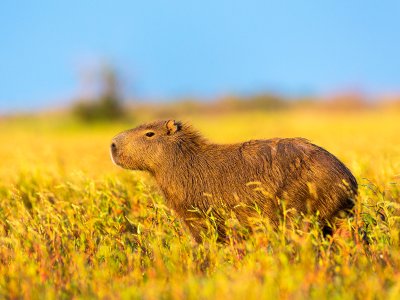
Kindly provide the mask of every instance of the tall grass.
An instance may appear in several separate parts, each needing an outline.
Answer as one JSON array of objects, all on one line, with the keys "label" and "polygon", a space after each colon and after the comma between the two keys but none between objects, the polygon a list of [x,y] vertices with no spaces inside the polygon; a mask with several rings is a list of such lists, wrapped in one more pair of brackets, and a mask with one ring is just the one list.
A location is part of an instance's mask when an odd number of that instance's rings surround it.
[{"label": "tall grass", "polygon": [[259,299],[263,298],[300,299],[304,298],[351,299],[398,299],[400,295],[400,187],[400,148],[398,115],[390,113],[384,115],[375,113],[330,115],[283,112],[278,114],[242,114],[206,117],[190,116],[190,120],[207,136],[214,141],[227,142],[279,136],[304,136],[333,152],[353,170],[360,184],[359,194],[355,216],[341,226],[341,230],[332,237],[323,238],[320,229],[313,218],[307,218],[292,228],[283,225],[277,230],[271,229],[267,221],[261,218],[254,220],[254,233],[248,234],[234,218],[228,219],[229,237],[226,243],[218,243],[211,219],[203,243],[197,245],[172,210],[167,208],[151,178],[146,174],[121,170],[111,164],[108,155],[108,144],[113,135],[126,128],[127,124],[101,125],[95,127],[84,127],[78,124],[57,122],[46,125],[49,119],[0,123],[1,148],[0,185],[0,298],[21,298],[33,299],[54,298],[199,299]]}]

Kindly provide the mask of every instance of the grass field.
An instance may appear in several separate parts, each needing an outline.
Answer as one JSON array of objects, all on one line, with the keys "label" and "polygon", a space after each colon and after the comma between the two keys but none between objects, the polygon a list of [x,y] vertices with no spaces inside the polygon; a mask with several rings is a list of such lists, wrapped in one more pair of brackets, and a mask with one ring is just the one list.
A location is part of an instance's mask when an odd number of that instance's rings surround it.
[{"label": "grass field", "polygon": [[101,124],[85,126],[65,116],[57,117],[53,116],[0,120],[0,298],[43,299],[47,298],[200,299],[400,299],[400,113],[388,112],[331,113],[286,111],[275,113],[239,113],[226,115],[186,116],[184,120],[189,121],[211,140],[218,142],[232,142],[258,138],[302,136],[334,153],[352,170],[360,185],[356,216],[344,225],[346,234],[338,235],[324,239],[314,221],[309,219],[309,230],[288,230],[283,225],[280,231],[271,230],[265,221],[260,220],[258,232],[243,240],[236,237],[234,227],[228,244],[218,244],[212,232],[204,243],[196,244],[172,211],[166,207],[151,178],[144,173],[122,170],[112,164],[109,157],[109,142],[114,135],[143,121],[151,121],[150,117],[130,123]]}]

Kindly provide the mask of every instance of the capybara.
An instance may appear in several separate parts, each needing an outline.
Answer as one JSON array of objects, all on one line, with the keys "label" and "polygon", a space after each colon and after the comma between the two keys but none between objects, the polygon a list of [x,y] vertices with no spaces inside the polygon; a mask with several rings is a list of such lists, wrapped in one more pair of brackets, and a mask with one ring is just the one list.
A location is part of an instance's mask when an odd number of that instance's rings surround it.
[{"label": "capybara", "polygon": [[341,211],[352,210],[357,192],[357,182],[349,169],[332,154],[302,138],[277,138],[262,140],[253,140],[242,143],[228,144],[216,144],[207,140],[189,125],[172,120],[149,123],[121,133],[114,137],[111,144],[111,154],[113,162],[126,169],[146,171],[153,175],[165,198],[168,206],[173,209],[187,224],[196,240],[201,240],[201,232],[204,228],[203,224],[205,214],[212,212],[220,237],[224,237],[226,216],[221,211],[233,211],[239,221],[245,225],[250,217],[260,213],[268,219],[272,225],[279,225],[281,206],[285,202],[285,209],[294,211],[300,214],[316,214],[322,226],[327,227]]}]

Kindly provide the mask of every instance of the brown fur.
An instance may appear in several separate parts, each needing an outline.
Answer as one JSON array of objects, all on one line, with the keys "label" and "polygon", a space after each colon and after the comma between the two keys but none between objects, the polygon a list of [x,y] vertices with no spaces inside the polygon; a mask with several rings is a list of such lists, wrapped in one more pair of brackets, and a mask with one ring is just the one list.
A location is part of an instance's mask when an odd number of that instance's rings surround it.
[{"label": "brown fur", "polygon": [[[279,138],[264,140],[255,140],[234,144],[214,144],[205,139],[189,125],[171,120],[149,123],[121,133],[113,139],[111,150],[113,161],[123,168],[148,171],[153,175],[168,203],[189,226],[194,237],[199,241],[203,215],[212,208],[220,234],[224,235],[224,216],[219,208],[234,211],[239,221],[246,225],[249,216],[255,215],[255,206],[275,225],[279,223],[280,200],[285,200],[287,209],[293,209],[301,213],[319,213],[319,218],[323,224],[328,224],[340,211],[352,209],[357,191],[357,182],[349,170],[332,154],[302,138]],[[151,131],[153,136],[146,136]]]}]

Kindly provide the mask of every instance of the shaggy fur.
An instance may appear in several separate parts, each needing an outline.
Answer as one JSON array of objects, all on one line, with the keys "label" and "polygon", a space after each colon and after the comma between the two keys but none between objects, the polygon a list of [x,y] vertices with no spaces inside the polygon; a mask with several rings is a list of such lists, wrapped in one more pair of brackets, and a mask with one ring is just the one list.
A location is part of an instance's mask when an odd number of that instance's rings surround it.
[{"label": "shaggy fur", "polygon": [[200,241],[200,233],[204,226],[202,219],[207,212],[213,211],[220,235],[224,236],[224,222],[227,216],[221,211],[234,211],[241,224],[247,224],[248,218],[256,213],[254,206],[275,225],[279,223],[281,208],[280,201],[284,199],[287,209],[294,209],[299,213],[319,213],[319,219],[323,225],[329,224],[340,211],[351,209],[354,205],[354,199],[357,193],[357,182],[347,167],[329,152],[301,138],[277,138],[265,140],[255,140],[234,144],[214,144],[205,139],[189,125],[169,120],[146,124],[119,134],[113,139],[111,149],[113,161],[123,168],[148,171],[152,174],[162,191],[167,202],[189,226],[194,237]]}]

